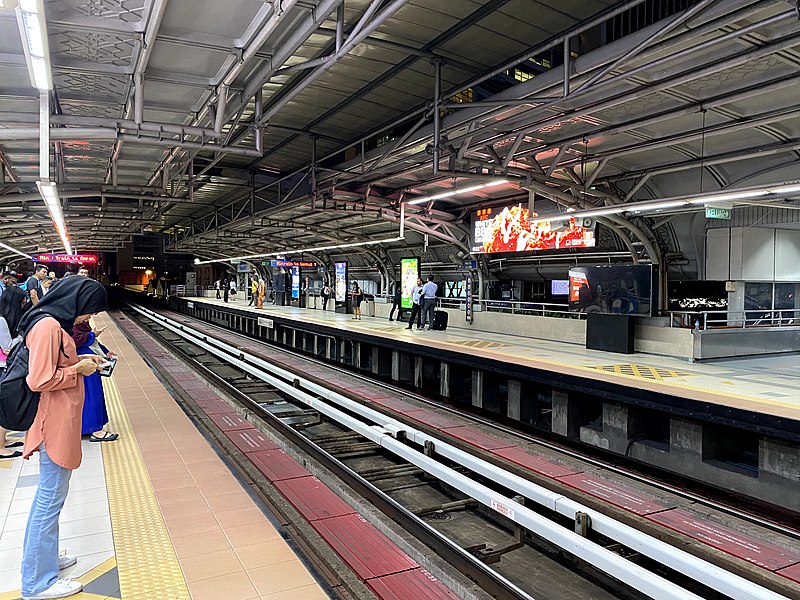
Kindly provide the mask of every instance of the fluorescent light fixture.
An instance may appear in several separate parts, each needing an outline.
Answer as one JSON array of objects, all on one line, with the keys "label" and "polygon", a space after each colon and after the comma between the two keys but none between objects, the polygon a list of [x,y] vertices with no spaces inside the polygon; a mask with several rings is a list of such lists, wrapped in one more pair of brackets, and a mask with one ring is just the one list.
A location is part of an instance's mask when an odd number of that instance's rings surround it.
[{"label": "fluorescent light fixture", "polygon": [[741,200],[756,199],[768,199],[795,194],[800,194],[800,182],[793,182],[775,186],[767,186],[730,192],[712,193],[702,195],[668,198],[661,200],[630,203],[580,211],[568,211],[562,214],[541,217],[531,220],[532,223],[565,221],[575,217],[596,217],[627,213],[638,213],[697,205],[703,205]]},{"label": "fluorescent light fixture", "polygon": [[284,256],[294,254],[343,249],[374,245],[391,242],[400,241],[404,239],[401,235],[395,237],[361,242],[357,242],[324,246],[311,247],[307,248],[290,250],[285,250],[262,254],[223,258],[223,259],[206,260],[202,261],[195,259],[194,264],[207,264],[221,262],[239,261],[263,258]]},{"label": "fluorescent light fixture", "polygon": [[12,252],[22,256],[33,261],[33,257],[29,254],[19,250],[7,244],[0,242],[0,247],[4,248]]},{"label": "fluorescent light fixture", "polygon": [[44,91],[52,90],[52,81],[46,23],[42,0],[21,0],[17,11],[18,25],[20,30],[31,83],[37,89]]},{"label": "fluorescent light fixture", "polygon": [[424,203],[471,192],[508,183],[508,179],[501,179],[499,180],[495,180],[488,183],[480,184],[458,189],[448,191],[416,199],[406,202],[407,204],[412,205],[424,204]]},{"label": "fluorescent light fixture", "polygon": [[66,251],[67,254],[72,254],[72,248],[70,243],[66,225],[56,184],[49,181],[37,181],[36,184],[45,203],[52,220]]}]

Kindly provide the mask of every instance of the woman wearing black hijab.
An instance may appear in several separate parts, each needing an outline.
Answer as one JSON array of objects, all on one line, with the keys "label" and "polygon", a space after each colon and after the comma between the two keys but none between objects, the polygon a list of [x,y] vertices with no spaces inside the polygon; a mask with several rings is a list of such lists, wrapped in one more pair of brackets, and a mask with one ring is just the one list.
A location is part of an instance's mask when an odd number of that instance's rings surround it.
[{"label": "woman wearing black hijab", "polygon": [[[16,343],[18,325],[23,313],[23,308],[27,301],[27,296],[25,292],[16,286],[8,286],[0,297],[0,374],[5,369],[7,357],[11,349]],[[19,440],[8,445],[7,432],[4,428],[0,428],[0,459],[16,458],[22,455],[21,451],[15,449],[23,444]]]},{"label": "woman wearing black hijab", "polygon": [[38,450],[40,469],[39,483],[28,520],[23,547],[22,572],[22,595],[25,600],[66,597],[81,592],[81,582],[57,577],[59,570],[75,564],[77,558],[68,555],[58,556],[58,520],[67,494],[71,472],[81,464],[81,423],[84,394],[84,377],[95,373],[102,360],[99,356],[79,356],[71,334],[74,326],[87,321],[96,313],[106,310],[107,301],[105,289],[98,282],[82,277],[72,277],[59,283],[31,310],[23,317],[19,325],[19,332],[29,350],[29,372],[26,379],[30,389],[41,393],[36,418],[26,436],[23,457],[27,459]]}]

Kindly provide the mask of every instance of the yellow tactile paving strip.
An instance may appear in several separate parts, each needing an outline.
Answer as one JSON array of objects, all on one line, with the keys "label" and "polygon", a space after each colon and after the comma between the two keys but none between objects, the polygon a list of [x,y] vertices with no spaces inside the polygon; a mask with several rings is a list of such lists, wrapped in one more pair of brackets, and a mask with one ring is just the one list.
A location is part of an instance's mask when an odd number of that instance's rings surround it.
[{"label": "yellow tactile paving strip", "polygon": [[602,365],[590,367],[591,369],[604,372],[621,375],[628,375],[649,380],[661,381],[666,378],[683,377],[695,376],[691,373],[677,371],[670,369],[666,369],[636,364],[614,364],[612,365]]},{"label": "yellow tactile paving strip", "polygon": [[120,586],[123,600],[189,600],[190,596],[171,540],[133,431],[117,387],[111,377],[103,380],[109,416],[121,438],[112,443],[105,443],[102,447],[106,478],[109,504]]}]

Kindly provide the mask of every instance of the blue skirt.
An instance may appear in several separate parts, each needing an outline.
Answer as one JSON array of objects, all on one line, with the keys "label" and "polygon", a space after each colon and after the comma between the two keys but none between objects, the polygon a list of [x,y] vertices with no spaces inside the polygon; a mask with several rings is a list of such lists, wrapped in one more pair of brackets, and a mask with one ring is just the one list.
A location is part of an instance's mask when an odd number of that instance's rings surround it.
[{"label": "blue skirt", "polygon": [[[85,390],[82,417],[82,435],[88,435],[100,430],[104,427],[109,420],[106,408],[106,405],[101,376],[97,373],[84,377],[84,386]],[[94,354],[88,347],[82,347],[78,349],[78,354]]]}]

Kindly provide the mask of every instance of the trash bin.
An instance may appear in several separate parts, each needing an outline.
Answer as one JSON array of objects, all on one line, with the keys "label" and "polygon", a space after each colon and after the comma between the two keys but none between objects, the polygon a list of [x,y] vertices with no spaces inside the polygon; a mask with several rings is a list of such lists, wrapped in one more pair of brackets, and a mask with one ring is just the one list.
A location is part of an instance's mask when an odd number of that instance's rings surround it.
[{"label": "trash bin", "polygon": [[371,317],[375,317],[375,300],[374,296],[366,296],[365,299],[365,307],[364,316]]}]

